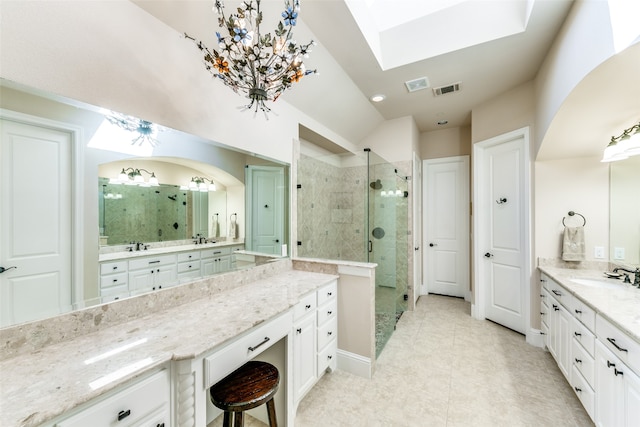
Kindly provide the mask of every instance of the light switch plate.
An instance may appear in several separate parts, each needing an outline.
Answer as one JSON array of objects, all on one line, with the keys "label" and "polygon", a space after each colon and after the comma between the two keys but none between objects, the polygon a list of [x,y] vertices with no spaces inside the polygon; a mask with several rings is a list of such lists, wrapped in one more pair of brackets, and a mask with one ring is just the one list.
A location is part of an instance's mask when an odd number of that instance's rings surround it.
[{"label": "light switch plate", "polygon": [[624,260],[625,258],[625,250],[624,248],[616,247],[614,249],[614,259],[619,260]]},{"label": "light switch plate", "polygon": [[604,247],[596,246],[594,252],[594,257],[597,259],[604,259],[605,257]]}]

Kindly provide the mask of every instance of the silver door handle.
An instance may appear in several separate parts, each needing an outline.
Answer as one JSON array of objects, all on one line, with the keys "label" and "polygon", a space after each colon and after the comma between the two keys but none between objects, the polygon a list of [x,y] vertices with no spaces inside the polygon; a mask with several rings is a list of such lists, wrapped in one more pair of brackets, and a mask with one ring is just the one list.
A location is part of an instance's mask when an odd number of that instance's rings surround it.
[{"label": "silver door handle", "polygon": [[1,267],[0,268],[0,274],[5,272],[6,271],[13,269],[17,269],[17,267],[16,266],[12,266],[7,268]]}]

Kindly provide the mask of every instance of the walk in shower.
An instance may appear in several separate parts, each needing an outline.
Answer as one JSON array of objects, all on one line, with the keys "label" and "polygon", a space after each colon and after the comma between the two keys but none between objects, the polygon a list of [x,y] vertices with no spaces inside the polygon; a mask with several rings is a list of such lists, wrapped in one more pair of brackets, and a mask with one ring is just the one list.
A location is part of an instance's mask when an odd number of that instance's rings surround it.
[{"label": "walk in shower", "polygon": [[376,357],[381,352],[394,330],[397,320],[407,308],[408,270],[408,180],[392,165],[370,150],[366,150],[359,154],[329,154],[302,147],[297,171],[298,191],[297,213],[298,255],[304,257],[344,260],[376,263]]}]

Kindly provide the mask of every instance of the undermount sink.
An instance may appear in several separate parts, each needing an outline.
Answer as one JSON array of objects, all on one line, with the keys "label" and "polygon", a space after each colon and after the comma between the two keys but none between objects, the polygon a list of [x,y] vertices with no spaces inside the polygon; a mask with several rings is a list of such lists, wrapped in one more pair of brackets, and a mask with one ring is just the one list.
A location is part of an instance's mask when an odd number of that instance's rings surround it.
[{"label": "undermount sink", "polygon": [[592,287],[609,288],[613,288],[621,286],[621,283],[618,283],[605,280],[593,279],[578,278],[569,279],[573,282],[585,286]]}]

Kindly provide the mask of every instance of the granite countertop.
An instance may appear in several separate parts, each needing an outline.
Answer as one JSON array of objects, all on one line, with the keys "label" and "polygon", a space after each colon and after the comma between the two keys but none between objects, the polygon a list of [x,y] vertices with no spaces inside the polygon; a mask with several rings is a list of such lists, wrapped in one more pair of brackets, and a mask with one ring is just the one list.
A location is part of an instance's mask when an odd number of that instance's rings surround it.
[{"label": "granite countertop", "polygon": [[[1,424],[9,426],[35,426],[62,414],[128,381],[166,365],[169,361],[198,358],[256,326],[286,311],[297,303],[302,296],[336,279],[335,275],[289,270],[255,282],[216,294],[208,298],[185,304],[61,343],[50,345],[38,351],[1,361],[2,383],[0,390],[0,402]],[[100,359],[100,355],[117,349],[122,351]],[[109,375],[117,377],[108,382]]]},{"label": "granite countertop", "polygon": [[170,246],[150,247],[149,249],[137,251],[122,251],[99,254],[98,262],[122,260],[146,256],[150,256],[174,253],[221,247],[243,245],[243,242],[234,242],[222,241],[214,243],[191,244]]},{"label": "granite countertop", "polygon": [[[624,283],[619,279],[607,279],[603,271],[593,270],[570,269],[544,266],[540,266],[539,269],[561,285],[576,297],[592,308],[599,314],[611,322],[640,344],[640,289]],[[610,286],[602,287],[581,285],[570,279],[582,279],[601,280],[607,282]]]}]

